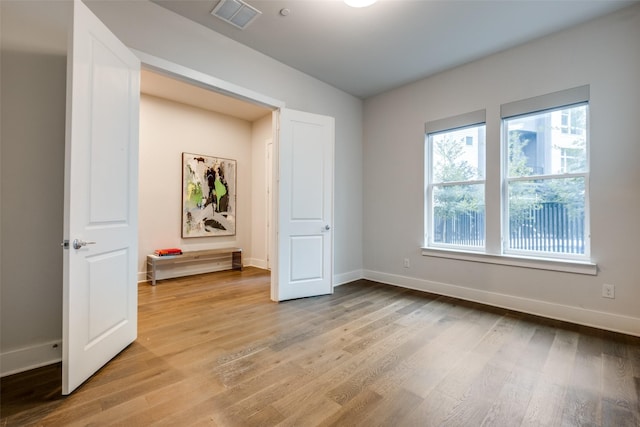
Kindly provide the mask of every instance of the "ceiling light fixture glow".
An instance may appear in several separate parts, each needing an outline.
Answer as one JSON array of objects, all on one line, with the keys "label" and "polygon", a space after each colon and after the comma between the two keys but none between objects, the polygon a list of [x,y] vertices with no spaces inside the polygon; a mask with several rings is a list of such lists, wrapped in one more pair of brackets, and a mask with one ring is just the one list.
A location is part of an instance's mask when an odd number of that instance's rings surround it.
[{"label": "ceiling light fixture glow", "polygon": [[352,7],[357,8],[367,7],[375,3],[378,0],[344,0],[344,1],[347,5]]}]

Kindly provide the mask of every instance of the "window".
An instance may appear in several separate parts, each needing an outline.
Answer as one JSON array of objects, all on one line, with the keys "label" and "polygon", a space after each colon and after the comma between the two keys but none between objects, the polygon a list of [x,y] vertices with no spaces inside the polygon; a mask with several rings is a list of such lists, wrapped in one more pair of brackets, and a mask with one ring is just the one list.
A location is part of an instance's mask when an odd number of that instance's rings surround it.
[{"label": "window", "polygon": [[484,110],[442,121],[431,122],[427,124],[427,136],[426,153],[428,170],[427,179],[427,241],[429,246],[445,246],[457,248],[483,248],[485,244],[485,139]]},{"label": "window", "polygon": [[560,114],[560,122],[561,120],[560,128],[561,132],[565,134],[584,135],[585,128],[584,123],[585,117],[579,110],[569,109],[563,109]]},{"label": "window", "polygon": [[[589,221],[589,85],[501,105],[499,115],[488,121],[484,110],[426,123],[425,166],[425,255],[591,274],[596,274],[596,265],[590,262]],[[484,144],[487,125],[494,127],[490,134],[502,136],[485,142],[492,148],[487,151]],[[486,175],[486,170],[503,172]]]},{"label": "window", "polygon": [[587,130],[588,102],[582,101],[574,104],[563,105],[536,112],[511,115],[503,119],[503,151],[506,155],[504,172],[505,178],[503,201],[503,242],[504,252],[510,254],[540,255],[563,258],[585,257],[589,254],[588,231],[588,134]]},{"label": "window", "polygon": [[580,148],[566,147],[560,147],[560,173],[570,173],[574,171],[579,171],[584,163],[585,156],[584,155],[584,150]]}]

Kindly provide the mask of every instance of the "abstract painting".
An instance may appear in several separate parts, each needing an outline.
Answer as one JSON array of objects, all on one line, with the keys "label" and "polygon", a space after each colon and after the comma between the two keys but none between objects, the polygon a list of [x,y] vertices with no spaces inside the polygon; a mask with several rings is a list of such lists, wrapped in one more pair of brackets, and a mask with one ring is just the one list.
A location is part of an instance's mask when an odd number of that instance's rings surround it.
[{"label": "abstract painting", "polygon": [[182,223],[182,238],[197,237],[227,236],[236,234],[236,161],[227,159],[189,153],[182,153],[183,161]]}]

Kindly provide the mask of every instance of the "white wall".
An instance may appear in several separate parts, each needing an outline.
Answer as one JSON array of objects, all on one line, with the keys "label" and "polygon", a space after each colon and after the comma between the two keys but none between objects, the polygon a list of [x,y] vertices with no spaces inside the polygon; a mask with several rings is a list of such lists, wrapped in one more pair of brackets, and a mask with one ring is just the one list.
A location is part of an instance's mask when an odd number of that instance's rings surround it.
[{"label": "white wall", "polygon": [[251,212],[252,214],[251,225],[252,232],[251,237],[251,252],[247,257],[247,263],[260,268],[267,268],[268,241],[267,234],[267,211],[268,207],[267,196],[267,190],[266,141],[272,141],[273,134],[272,116],[270,114],[256,121],[252,125],[252,191]]},{"label": "white wall", "polygon": [[[140,159],[139,182],[139,237],[138,264],[139,280],[144,280],[146,273],[146,255],[159,248],[179,247],[185,250],[193,250],[235,246],[243,248],[244,264],[251,264],[254,233],[264,234],[264,230],[254,229],[254,208],[253,204],[254,162],[261,163],[254,154],[252,122],[148,95],[142,95],[140,106]],[[183,152],[233,159],[237,161],[236,235],[181,239],[182,157]],[[267,134],[271,132],[271,115],[267,114],[268,127]],[[263,160],[259,167],[264,171]],[[256,193],[261,193],[258,186]]]},{"label": "white wall", "polygon": [[[640,10],[638,5],[589,23],[480,60],[377,96],[365,101],[364,128],[364,264],[366,277],[400,285],[427,290],[640,335],[640,265],[637,249],[640,239],[640,134],[637,127],[640,110]],[[500,155],[499,108],[501,104],[586,84],[590,84],[591,142],[591,235],[592,257],[599,269],[597,277],[435,258],[422,256],[424,199],[424,122],[487,108],[487,157]],[[487,211],[499,212],[499,184],[487,187]],[[612,300],[600,297],[603,282],[616,285],[616,298]],[[492,164],[487,171],[489,182],[499,183],[499,164]],[[403,268],[404,257],[410,258],[411,268]],[[487,226],[499,229],[499,221],[492,220]]]},{"label": "white wall", "polygon": [[[1,0],[0,4],[2,52],[2,193],[1,238],[2,268],[0,285],[1,313],[0,370],[2,374],[60,360],[60,347],[53,347],[61,339],[62,260],[60,244],[62,239],[65,103],[66,39],[69,3],[61,1],[21,1]],[[121,2],[88,2],[90,6],[109,27],[127,44],[133,48],[209,74],[223,80],[285,102],[288,107],[336,117],[336,202],[335,217],[336,281],[360,277],[362,266],[362,107],[360,100],[174,14],[150,2],[133,0]]]}]

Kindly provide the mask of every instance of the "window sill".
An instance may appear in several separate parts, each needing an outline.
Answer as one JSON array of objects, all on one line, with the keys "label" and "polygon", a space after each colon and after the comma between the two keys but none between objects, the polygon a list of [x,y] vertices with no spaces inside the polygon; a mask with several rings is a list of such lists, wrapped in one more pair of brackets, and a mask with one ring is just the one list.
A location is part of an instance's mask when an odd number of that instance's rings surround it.
[{"label": "window sill", "polygon": [[597,264],[589,262],[573,261],[555,259],[526,257],[509,255],[498,255],[456,250],[437,248],[422,248],[422,255],[425,256],[451,259],[492,264],[512,266],[526,268],[564,272],[597,276]]}]

